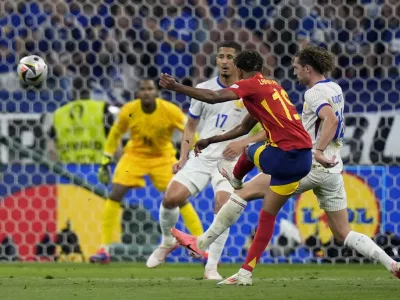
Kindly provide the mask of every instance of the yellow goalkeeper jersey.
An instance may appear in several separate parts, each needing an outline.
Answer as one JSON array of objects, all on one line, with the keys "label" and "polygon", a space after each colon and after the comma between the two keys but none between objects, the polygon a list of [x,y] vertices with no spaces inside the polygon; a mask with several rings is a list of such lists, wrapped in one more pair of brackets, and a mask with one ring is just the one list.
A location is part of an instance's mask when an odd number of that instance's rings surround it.
[{"label": "yellow goalkeeper jersey", "polygon": [[128,130],[130,131],[130,139],[125,147],[124,152],[138,155],[163,156],[174,156],[176,151],[171,140],[175,128],[183,131],[185,122],[185,116],[178,106],[160,98],[156,98],[156,110],[149,114],[143,112],[140,99],[136,99],[124,105],[120,112],[117,120],[111,128],[105,147],[105,153],[109,155],[113,155],[116,149],[121,136]]}]

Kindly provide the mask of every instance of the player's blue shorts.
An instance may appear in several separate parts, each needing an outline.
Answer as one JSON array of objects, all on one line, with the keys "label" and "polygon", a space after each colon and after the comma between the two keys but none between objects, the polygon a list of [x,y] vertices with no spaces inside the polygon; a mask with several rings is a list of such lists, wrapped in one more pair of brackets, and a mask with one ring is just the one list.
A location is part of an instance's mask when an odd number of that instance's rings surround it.
[{"label": "player's blue shorts", "polygon": [[296,190],[299,185],[299,181],[310,172],[312,164],[312,154],[311,149],[304,149],[284,151],[277,147],[269,146],[263,142],[259,142],[248,147],[248,151],[247,151],[249,159],[264,173],[271,175],[271,179],[270,186],[273,191],[281,195],[290,195]]}]

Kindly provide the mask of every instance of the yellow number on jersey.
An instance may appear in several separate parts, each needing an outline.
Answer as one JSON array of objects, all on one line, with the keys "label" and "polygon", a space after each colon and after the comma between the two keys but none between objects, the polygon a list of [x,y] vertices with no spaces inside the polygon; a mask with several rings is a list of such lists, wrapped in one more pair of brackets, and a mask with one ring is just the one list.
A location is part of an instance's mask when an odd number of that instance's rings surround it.
[{"label": "yellow number on jersey", "polygon": [[[283,90],[283,89],[279,91],[276,89],[274,89],[274,92],[272,96],[273,100],[279,100],[285,112],[287,118],[291,121],[293,121],[293,117],[296,120],[300,120],[300,116],[296,113],[292,116],[287,106],[287,104],[291,106],[294,106],[289,99],[289,98],[285,90]],[[281,122],[280,122],[272,111],[268,104],[267,100],[264,99],[261,103],[261,104],[268,112],[281,127],[284,128],[284,127]]]}]

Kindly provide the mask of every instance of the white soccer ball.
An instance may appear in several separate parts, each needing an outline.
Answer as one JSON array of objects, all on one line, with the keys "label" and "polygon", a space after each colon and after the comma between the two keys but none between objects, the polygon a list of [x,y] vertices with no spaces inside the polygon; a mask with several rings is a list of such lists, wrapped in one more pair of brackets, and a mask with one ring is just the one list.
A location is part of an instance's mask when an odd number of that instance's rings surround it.
[{"label": "white soccer ball", "polygon": [[34,55],[23,57],[20,61],[17,68],[18,75],[21,81],[26,85],[34,86],[38,86],[42,82],[46,80],[48,72],[48,68],[46,63],[41,57]]}]

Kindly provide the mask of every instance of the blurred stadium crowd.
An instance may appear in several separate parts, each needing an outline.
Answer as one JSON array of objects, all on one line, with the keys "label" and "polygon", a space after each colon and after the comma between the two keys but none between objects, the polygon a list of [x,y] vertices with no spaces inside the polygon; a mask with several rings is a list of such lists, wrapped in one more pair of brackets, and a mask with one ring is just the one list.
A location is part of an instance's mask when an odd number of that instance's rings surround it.
[{"label": "blurred stadium crowd", "polygon": [[[278,79],[289,92],[293,102],[299,105],[301,101],[301,88],[295,85],[291,69],[292,56],[299,48],[311,43],[328,47],[337,55],[338,65],[331,77],[339,81],[347,94],[347,111],[356,112],[364,111],[389,110],[400,107],[399,91],[400,41],[400,2],[396,0],[229,0],[66,0],[0,0],[0,95],[2,112],[39,112],[52,111],[69,100],[71,81],[77,77],[82,77],[91,90],[93,99],[105,100],[113,104],[121,104],[133,98],[139,79],[143,77],[157,78],[160,72],[168,72],[187,84],[194,84],[215,74],[213,59],[217,43],[226,40],[236,40],[246,48],[258,49],[266,59],[265,73]],[[15,76],[15,70],[20,58],[30,54],[37,54],[45,59],[50,70],[46,87],[38,92],[21,91]],[[187,109],[189,101],[184,95],[163,95]]]}]

